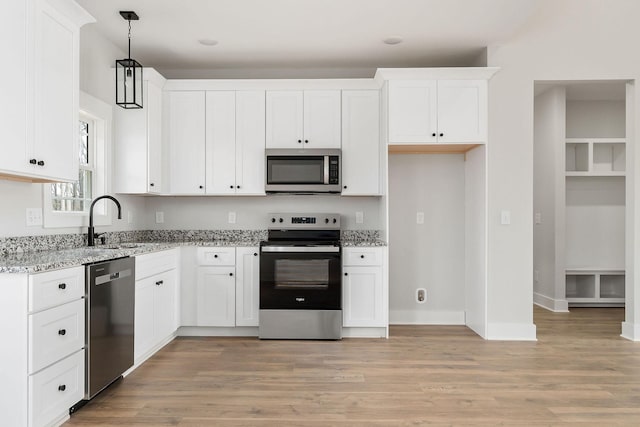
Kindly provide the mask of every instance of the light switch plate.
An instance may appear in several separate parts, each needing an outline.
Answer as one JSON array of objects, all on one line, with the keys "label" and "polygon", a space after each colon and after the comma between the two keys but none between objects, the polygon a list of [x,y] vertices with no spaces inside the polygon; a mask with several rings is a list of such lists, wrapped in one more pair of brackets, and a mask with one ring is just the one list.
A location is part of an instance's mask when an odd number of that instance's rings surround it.
[{"label": "light switch plate", "polygon": [[156,223],[164,223],[164,213],[162,212],[157,212],[155,213],[156,217]]},{"label": "light switch plate", "polygon": [[356,223],[358,224],[362,224],[363,222],[363,213],[362,211],[358,211],[355,213]]},{"label": "light switch plate", "polygon": [[510,225],[511,221],[510,211],[508,210],[502,210],[501,213],[501,225]]},{"label": "light switch plate", "polygon": [[236,222],[236,213],[237,212],[232,211],[228,212],[228,223],[231,224],[235,224]]},{"label": "light switch plate", "polygon": [[424,224],[424,217],[425,219],[424,212],[422,211],[418,211],[416,214],[416,223],[419,224]]},{"label": "light switch plate", "polygon": [[38,226],[43,224],[43,214],[41,208],[26,208],[26,226]]}]

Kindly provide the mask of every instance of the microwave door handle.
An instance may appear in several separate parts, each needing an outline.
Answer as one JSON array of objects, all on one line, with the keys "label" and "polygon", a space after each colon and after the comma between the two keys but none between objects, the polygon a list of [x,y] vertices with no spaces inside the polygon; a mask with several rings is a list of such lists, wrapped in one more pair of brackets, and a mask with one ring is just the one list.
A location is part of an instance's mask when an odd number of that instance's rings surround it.
[{"label": "microwave door handle", "polygon": [[324,157],[324,179],[323,183],[326,185],[329,184],[329,156],[327,155],[325,156]]}]

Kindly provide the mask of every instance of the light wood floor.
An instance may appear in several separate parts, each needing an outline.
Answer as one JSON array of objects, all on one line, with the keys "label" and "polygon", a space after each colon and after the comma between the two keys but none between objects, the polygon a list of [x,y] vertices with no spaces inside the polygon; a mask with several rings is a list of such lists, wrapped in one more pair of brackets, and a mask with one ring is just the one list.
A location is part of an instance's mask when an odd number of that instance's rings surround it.
[{"label": "light wood floor", "polygon": [[640,425],[640,345],[618,337],[624,309],[574,309],[568,314],[556,314],[535,308],[538,342],[502,342],[484,341],[463,326],[393,326],[389,340],[349,339],[333,342],[301,341],[262,341],[252,338],[178,338],[120,383],[105,392],[75,414],[66,425],[141,426],[166,425],[191,426],[412,426],[429,424],[444,425],[556,425],[572,423],[597,426]]}]

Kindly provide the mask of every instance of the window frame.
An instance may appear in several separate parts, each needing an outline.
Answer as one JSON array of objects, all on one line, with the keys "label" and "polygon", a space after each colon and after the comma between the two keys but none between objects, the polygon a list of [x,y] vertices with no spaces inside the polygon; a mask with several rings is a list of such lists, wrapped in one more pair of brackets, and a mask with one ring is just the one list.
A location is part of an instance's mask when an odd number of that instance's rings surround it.
[{"label": "window frame", "polygon": [[[90,125],[93,129],[93,158],[92,195],[93,199],[104,194],[108,194],[110,187],[112,141],[111,141],[113,113],[113,107],[106,103],[80,90],[79,102],[80,106],[78,120],[90,120]],[[51,184],[43,184],[43,227],[48,228],[79,227],[88,226],[89,218],[88,210],[83,212],[75,211],[54,211],[52,205]],[[94,225],[112,225],[111,209],[104,203],[98,203],[94,209]]]}]

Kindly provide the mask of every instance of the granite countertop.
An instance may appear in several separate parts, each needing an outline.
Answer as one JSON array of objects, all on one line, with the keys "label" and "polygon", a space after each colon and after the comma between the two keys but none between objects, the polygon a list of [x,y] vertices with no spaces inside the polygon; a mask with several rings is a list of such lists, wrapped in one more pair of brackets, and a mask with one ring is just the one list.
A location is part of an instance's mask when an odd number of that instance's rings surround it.
[{"label": "granite countertop", "polygon": [[380,247],[387,246],[386,242],[380,239],[342,239],[341,243],[343,247]]}]

